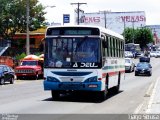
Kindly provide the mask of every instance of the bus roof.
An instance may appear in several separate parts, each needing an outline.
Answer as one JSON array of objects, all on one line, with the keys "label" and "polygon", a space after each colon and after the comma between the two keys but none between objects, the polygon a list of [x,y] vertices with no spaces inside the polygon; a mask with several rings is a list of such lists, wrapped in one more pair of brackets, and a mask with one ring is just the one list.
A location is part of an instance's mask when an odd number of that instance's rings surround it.
[{"label": "bus roof", "polygon": [[51,26],[47,27],[47,29],[50,28],[54,28],[65,27],[63,28],[68,27],[82,27],[83,28],[84,27],[97,28],[102,32],[107,33],[109,35],[119,38],[123,40],[124,38],[122,35],[111,30],[107,29],[103,27],[98,26],[86,25],[62,25],[60,26]]}]

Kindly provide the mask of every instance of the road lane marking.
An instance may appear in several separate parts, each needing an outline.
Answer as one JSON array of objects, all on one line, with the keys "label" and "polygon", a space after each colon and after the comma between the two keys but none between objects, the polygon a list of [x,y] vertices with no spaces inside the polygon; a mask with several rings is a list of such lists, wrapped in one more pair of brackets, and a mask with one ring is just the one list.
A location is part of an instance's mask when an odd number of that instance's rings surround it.
[{"label": "road lane marking", "polygon": [[144,104],[144,102],[138,106],[134,112],[134,114],[138,114],[142,108],[142,107]]},{"label": "road lane marking", "polygon": [[[148,109],[151,105],[151,102],[154,102],[150,100],[154,99],[152,98],[153,96],[153,94],[155,90],[155,88],[157,85],[156,86],[158,79],[159,81],[160,77],[159,77],[154,81],[152,82],[144,96],[144,99],[142,103],[138,106],[134,112],[136,114],[141,113],[139,112],[143,112],[144,112],[145,111],[146,114],[146,112]],[[143,111],[141,110],[143,109],[141,108],[146,107],[146,111],[145,110],[143,110]],[[148,103],[148,99],[150,97],[149,101]],[[147,108],[146,106],[147,104]]]},{"label": "road lane marking", "polygon": [[150,113],[151,111],[152,103],[154,102],[155,92],[156,94],[156,89],[158,85],[158,83],[160,79],[160,76],[156,81],[156,82],[153,89],[149,102],[147,108],[146,113]]}]

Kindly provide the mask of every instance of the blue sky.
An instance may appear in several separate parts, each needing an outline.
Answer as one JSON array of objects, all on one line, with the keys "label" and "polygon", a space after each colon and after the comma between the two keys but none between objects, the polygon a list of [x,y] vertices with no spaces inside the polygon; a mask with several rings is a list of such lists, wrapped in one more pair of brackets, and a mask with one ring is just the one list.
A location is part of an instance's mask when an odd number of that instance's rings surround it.
[{"label": "blue sky", "polygon": [[69,3],[78,3],[76,2],[83,3],[87,3],[87,5],[84,5],[86,4],[80,6],[80,9],[82,9],[86,12],[85,13],[102,11],[105,10],[109,10],[113,12],[117,12],[134,11],[145,11],[146,17],[146,24],[149,25],[160,25],[160,9],[159,5],[160,1],[158,0],[39,0],[39,2],[43,4],[45,6],[50,6],[54,5],[57,7],[52,8],[48,7],[44,10],[48,13],[45,16],[48,21],[51,22],[62,23],[63,21],[63,14],[70,14],[71,16],[71,22],[73,22],[74,16],[74,9],[78,8],[77,7],[76,5],[72,5]]}]

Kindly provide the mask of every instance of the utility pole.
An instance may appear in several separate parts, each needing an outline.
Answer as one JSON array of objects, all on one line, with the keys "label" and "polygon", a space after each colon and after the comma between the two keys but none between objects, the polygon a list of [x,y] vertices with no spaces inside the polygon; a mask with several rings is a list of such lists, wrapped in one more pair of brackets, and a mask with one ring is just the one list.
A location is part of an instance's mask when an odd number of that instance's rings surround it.
[{"label": "utility pole", "polygon": [[104,16],[105,28],[106,28],[107,21],[106,16],[107,11],[104,11]]},{"label": "utility pole", "polygon": [[81,3],[77,2],[79,3],[71,3],[71,5],[77,5],[77,18],[78,16],[77,21],[78,26],[79,24],[79,9],[80,5],[84,4],[88,4],[86,3]]},{"label": "utility pole", "polygon": [[106,29],[107,27],[107,17],[106,19],[107,16],[106,15],[108,11],[104,10],[105,11],[99,11],[102,12],[104,15],[104,25]]},{"label": "utility pole", "polygon": [[107,13],[111,12],[111,10],[106,10],[108,11],[105,10],[103,11],[99,11],[99,12],[104,14],[104,27],[107,28]]},{"label": "utility pole", "polygon": [[29,5],[29,3],[30,5],[29,0],[26,0],[26,14],[27,20],[26,18],[27,22],[27,23],[26,27],[27,25],[26,32],[27,30],[26,41],[26,54],[29,55],[30,53],[30,44],[29,31],[29,9],[30,11]]}]

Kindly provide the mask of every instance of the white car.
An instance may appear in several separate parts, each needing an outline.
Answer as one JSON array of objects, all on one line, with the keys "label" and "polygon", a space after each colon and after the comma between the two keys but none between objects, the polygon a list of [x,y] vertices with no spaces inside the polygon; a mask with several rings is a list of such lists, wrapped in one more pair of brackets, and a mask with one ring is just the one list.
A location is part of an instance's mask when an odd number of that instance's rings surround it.
[{"label": "white car", "polygon": [[135,64],[131,58],[125,58],[125,71],[128,72],[134,72],[135,66]]},{"label": "white car", "polygon": [[134,56],[132,52],[130,51],[125,51],[125,57],[128,58],[133,58]]},{"label": "white car", "polygon": [[151,51],[150,53],[150,57],[157,57],[157,55],[156,51]]},{"label": "white car", "polygon": [[160,57],[160,51],[156,51],[156,56],[157,58]]}]

